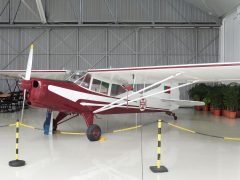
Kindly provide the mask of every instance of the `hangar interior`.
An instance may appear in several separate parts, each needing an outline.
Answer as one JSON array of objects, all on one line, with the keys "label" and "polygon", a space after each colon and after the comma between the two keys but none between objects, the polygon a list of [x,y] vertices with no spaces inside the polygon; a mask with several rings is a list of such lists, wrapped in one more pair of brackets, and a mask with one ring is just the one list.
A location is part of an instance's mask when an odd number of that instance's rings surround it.
[{"label": "hangar interior", "polygon": [[[0,0],[0,70],[26,70],[30,44],[34,43],[34,52],[33,69],[77,70],[130,67],[223,62],[240,61],[240,15],[239,0],[139,0]],[[83,179],[127,179],[131,180],[146,179],[216,179],[240,179],[239,166],[240,159],[236,156],[240,147],[238,142],[226,142],[220,139],[191,134],[175,129],[163,124],[162,162],[170,171],[165,174],[154,174],[149,170],[149,166],[154,165],[157,157],[156,150],[157,142],[156,138],[157,128],[155,121],[160,118],[173,123],[172,118],[160,113],[146,113],[141,114],[132,114],[100,116],[95,120],[102,128],[106,142],[89,142],[84,136],[74,135],[62,135],[44,136],[42,131],[25,127],[21,128],[20,158],[26,160],[27,165],[20,168],[13,168],[8,166],[8,161],[14,159],[15,128],[5,127],[0,128],[0,136],[2,140],[2,148],[0,148],[0,168],[4,179],[68,179],[72,180]],[[181,109],[177,111],[179,125],[205,133],[217,136],[232,137],[239,137],[239,119],[229,121],[223,117],[217,118],[188,109]],[[46,109],[34,109],[30,108],[25,110],[23,122],[33,127],[42,128],[45,119]],[[62,131],[85,132],[86,126],[82,118],[78,117],[60,126]],[[0,113],[0,125],[11,124],[19,117],[21,112]],[[7,92],[15,87],[16,79],[1,77],[0,92]],[[126,128],[146,124],[142,128],[116,133],[110,133],[117,129]],[[181,88],[181,99],[188,99],[187,88]]]}]

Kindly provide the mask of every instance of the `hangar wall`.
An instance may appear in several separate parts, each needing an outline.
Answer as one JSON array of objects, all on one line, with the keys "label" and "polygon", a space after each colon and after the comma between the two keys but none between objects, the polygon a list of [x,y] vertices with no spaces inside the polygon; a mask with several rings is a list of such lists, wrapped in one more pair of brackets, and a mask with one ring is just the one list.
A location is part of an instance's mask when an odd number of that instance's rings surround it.
[{"label": "hangar wall", "polygon": [[240,5],[238,8],[234,10],[231,14],[227,15],[223,20],[223,23],[221,27],[221,61],[223,62],[227,62],[240,61],[240,50],[239,52],[240,46]]},{"label": "hangar wall", "polygon": [[92,67],[97,68],[139,66],[161,65],[174,64],[193,63],[218,62],[218,28],[147,28],[125,27],[120,28],[108,27],[101,27],[97,28],[89,27],[81,27],[79,28],[38,28],[0,29],[0,49],[1,69],[25,69],[29,51],[28,47],[30,43],[34,41],[34,56],[33,69],[63,69],[84,70]]},{"label": "hangar wall", "polygon": [[[35,1],[27,0],[23,1],[17,0],[4,0],[1,7],[3,7],[0,20],[0,51],[1,69],[25,69],[27,61],[28,51],[28,46],[33,42],[35,46],[34,51],[34,58],[33,69],[63,69],[84,70],[92,67],[97,68],[161,65],[173,64],[214,62],[218,61],[219,41],[219,19],[206,13],[182,0],[124,0],[120,3],[116,0],[50,0],[42,1],[48,22],[48,25],[41,25]],[[0,86],[0,91],[6,91],[8,88],[4,80]]]}]

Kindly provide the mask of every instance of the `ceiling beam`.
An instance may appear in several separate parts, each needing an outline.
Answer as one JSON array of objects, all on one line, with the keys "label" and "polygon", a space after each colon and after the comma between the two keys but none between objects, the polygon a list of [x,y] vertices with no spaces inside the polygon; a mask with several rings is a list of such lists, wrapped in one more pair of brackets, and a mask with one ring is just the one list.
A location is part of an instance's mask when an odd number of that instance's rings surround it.
[{"label": "ceiling beam", "polygon": [[0,23],[0,28],[19,28],[23,27],[30,28],[45,28],[64,27],[72,27],[70,28],[79,27],[136,27],[143,28],[141,27],[148,28],[193,28],[197,27],[202,28],[212,28],[216,27],[217,28],[221,26],[221,24],[217,23],[193,23],[189,24],[177,23],[155,23],[157,24],[148,23],[130,24],[131,23],[121,24],[116,24],[112,23],[112,24],[105,23],[101,24],[90,23],[82,24],[61,22],[63,23],[52,23],[42,24],[31,22],[26,23],[22,22],[18,22],[18,23],[11,24],[5,23]]},{"label": "ceiling beam", "polygon": [[40,0],[36,0],[36,2],[39,14],[40,18],[42,23],[45,24],[47,23],[45,13],[43,8],[42,1]]}]

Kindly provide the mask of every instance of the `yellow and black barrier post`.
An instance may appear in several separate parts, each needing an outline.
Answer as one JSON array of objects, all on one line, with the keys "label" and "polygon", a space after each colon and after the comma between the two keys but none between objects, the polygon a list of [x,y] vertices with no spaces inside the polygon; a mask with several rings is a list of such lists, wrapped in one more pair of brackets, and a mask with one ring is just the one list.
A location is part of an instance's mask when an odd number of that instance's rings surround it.
[{"label": "yellow and black barrier post", "polygon": [[19,133],[19,131],[20,123],[18,119],[16,122],[16,159],[9,162],[9,166],[14,167],[18,167],[23,166],[25,165],[25,161],[23,160],[19,160],[19,136],[20,138]]},{"label": "yellow and black barrier post", "polygon": [[158,133],[157,137],[158,141],[157,154],[157,161],[156,166],[150,166],[151,171],[155,173],[159,173],[168,172],[168,170],[165,166],[161,166],[161,132],[162,124],[162,120],[159,119],[158,122]]}]

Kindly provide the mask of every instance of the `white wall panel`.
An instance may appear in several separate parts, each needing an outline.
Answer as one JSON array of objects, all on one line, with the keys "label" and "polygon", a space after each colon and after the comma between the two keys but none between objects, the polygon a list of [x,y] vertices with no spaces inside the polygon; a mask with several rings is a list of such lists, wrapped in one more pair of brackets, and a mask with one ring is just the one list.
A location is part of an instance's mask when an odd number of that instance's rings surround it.
[{"label": "white wall panel", "polygon": [[153,21],[153,12],[154,0],[120,0],[122,1],[117,1],[117,20],[120,22],[149,22]]},{"label": "white wall panel", "polygon": [[[48,42],[48,30],[46,29],[21,29],[20,35],[21,37],[20,41],[21,51],[22,49],[21,53],[22,55],[20,57],[18,67],[21,69],[25,69],[27,63],[29,51],[29,44],[32,42],[34,42],[34,58],[33,69],[48,69],[48,51],[49,47]],[[38,37],[41,36],[41,38],[37,38],[36,40],[36,37]]]},{"label": "white wall panel", "polygon": [[79,69],[84,70],[91,68],[105,68],[107,64],[107,43],[107,33],[106,28],[80,28],[79,31]]},{"label": "white wall panel", "polygon": [[82,18],[84,22],[115,22],[116,20],[116,0],[83,0],[82,7]]},{"label": "white wall panel", "polygon": [[48,22],[54,23],[63,22],[77,22],[79,21],[80,7],[80,0],[48,0],[46,5],[46,9],[47,13],[46,14]]},{"label": "white wall panel", "polygon": [[223,40],[221,42],[221,61],[228,62],[236,61],[240,61],[240,22],[238,18],[238,13],[237,8],[235,11],[224,18],[223,24],[221,30],[222,35],[221,36]]},{"label": "white wall panel", "polygon": [[23,22],[40,22],[40,18],[37,7],[35,0],[25,0],[20,2],[19,0],[14,0],[16,1],[11,1],[11,5],[12,11],[11,10],[12,16],[13,19],[14,17],[14,22],[18,22],[16,23]]},{"label": "white wall panel", "polygon": [[219,20],[215,17],[210,15],[196,7],[188,3],[187,3],[183,0],[156,0],[154,6],[154,16],[156,20],[154,21],[159,22],[215,22]]},{"label": "white wall panel", "polygon": [[214,28],[208,29],[210,28],[202,28],[198,30],[198,46],[197,44],[198,52],[198,61],[202,62],[203,63],[218,62],[219,60],[219,29]]},{"label": "white wall panel", "polygon": [[64,29],[53,29],[51,30],[49,35],[50,39],[50,51],[49,49],[50,55],[50,69],[78,69],[77,54],[77,33],[78,29],[76,28],[70,29],[66,28]]},{"label": "white wall panel", "polygon": [[9,16],[10,4],[9,0],[1,0],[0,3],[0,22],[4,23],[5,22],[9,22]]},{"label": "white wall panel", "polygon": [[19,53],[20,47],[20,42],[19,35],[20,31],[16,29],[1,29],[0,32],[0,60],[1,64],[0,65],[1,69],[17,69],[18,65],[17,64],[18,58],[16,58],[18,53]]},{"label": "white wall panel", "polygon": [[136,63],[136,59],[135,55],[122,55],[118,54],[120,55],[109,55],[109,67],[112,68],[128,67],[133,67],[137,66]]}]

